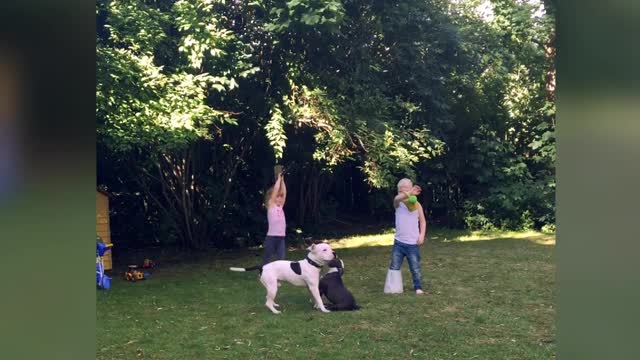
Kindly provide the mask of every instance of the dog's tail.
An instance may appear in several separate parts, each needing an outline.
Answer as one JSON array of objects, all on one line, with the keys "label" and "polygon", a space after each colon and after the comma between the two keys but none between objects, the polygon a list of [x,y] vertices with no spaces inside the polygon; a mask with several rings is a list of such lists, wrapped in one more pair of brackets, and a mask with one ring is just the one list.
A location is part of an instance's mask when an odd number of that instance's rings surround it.
[{"label": "dog's tail", "polygon": [[235,267],[230,267],[229,269],[232,271],[240,272],[253,271],[258,270],[260,273],[262,270],[262,265],[255,265],[257,266],[247,267],[249,268]]}]

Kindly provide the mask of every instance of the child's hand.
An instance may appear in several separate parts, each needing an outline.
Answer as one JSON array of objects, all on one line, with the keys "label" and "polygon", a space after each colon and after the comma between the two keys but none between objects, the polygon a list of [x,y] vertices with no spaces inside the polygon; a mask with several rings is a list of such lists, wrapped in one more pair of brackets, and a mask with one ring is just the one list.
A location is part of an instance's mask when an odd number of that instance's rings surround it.
[{"label": "child's hand", "polygon": [[425,238],[419,238],[417,242],[417,245],[421,245],[424,244],[425,240]]},{"label": "child's hand", "polygon": [[414,195],[420,195],[421,191],[422,191],[420,187],[421,186],[416,185],[415,184],[411,190],[411,194]]}]

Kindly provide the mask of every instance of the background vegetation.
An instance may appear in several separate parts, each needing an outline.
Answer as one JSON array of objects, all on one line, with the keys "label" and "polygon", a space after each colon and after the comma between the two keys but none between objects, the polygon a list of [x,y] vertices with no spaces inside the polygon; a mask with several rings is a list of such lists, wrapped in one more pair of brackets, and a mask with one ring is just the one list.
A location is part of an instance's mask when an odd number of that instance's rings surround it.
[{"label": "background vegetation", "polygon": [[555,6],[553,1],[503,0],[367,0],[260,0],[250,1],[198,0],[97,0],[97,71],[98,185],[111,193],[113,239],[123,246],[169,245],[193,249],[249,246],[260,242],[267,228],[261,195],[273,180],[273,165],[280,162],[286,167],[289,192],[286,211],[292,241],[321,232],[346,230],[365,224],[392,224],[389,200],[399,177],[410,176],[425,189],[421,198],[430,222],[448,227],[478,229],[553,229],[555,220],[555,103]]}]

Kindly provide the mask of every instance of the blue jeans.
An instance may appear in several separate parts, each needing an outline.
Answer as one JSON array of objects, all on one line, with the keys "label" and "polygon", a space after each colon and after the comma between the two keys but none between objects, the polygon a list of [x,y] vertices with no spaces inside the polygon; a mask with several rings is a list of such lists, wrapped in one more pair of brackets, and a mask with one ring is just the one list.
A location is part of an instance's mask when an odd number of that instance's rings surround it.
[{"label": "blue jeans", "polygon": [[263,246],[264,247],[263,260],[262,264],[263,266],[267,264],[273,260],[271,260],[274,256],[278,260],[283,260],[285,257],[285,236],[270,236],[266,235]]},{"label": "blue jeans", "polygon": [[422,279],[420,265],[420,257],[419,246],[402,243],[396,240],[394,243],[392,250],[391,263],[388,269],[395,270],[400,270],[405,256],[407,258],[410,270],[413,280],[413,285],[415,290],[422,289]]}]

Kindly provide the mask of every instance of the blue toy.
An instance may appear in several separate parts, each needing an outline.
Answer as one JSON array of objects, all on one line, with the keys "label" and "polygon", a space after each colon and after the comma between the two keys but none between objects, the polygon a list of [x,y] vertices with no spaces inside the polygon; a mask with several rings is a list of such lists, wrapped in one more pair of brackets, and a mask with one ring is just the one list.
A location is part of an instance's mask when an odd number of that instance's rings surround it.
[{"label": "blue toy", "polygon": [[110,282],[111,278],[104,273],[104,266],[103,257],[107,251],[111,250],[112,244],[105,244],[99,236],[98,238],[96,250],[96,270],[97,284],[98,288],[106,289],[110,289]]}]

